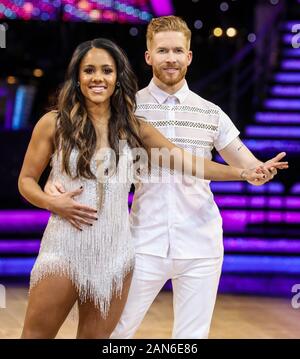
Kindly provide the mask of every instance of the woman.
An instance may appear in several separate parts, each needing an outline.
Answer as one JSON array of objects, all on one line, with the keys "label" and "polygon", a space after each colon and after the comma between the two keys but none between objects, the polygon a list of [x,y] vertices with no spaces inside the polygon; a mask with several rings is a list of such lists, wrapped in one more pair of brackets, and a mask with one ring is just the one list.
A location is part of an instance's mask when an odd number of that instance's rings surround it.
[{"label": "woman", "polygon": [[[78,301],[79,315],[77,338],[109,338],[121,315],[127,296],[134,264],[134,250],[130,238],[127,201],[131,181],[118,181],[118,174],[128,167],[131,149],[137,147],[144,148],[149,152],[151,148],[166,148],[170,150],[177,148],[151,126],[134,115],[137,84],[127,58],[120,48],[105,38],[82,43],[75,51],[69,65],[65,82],[59,94],[57,110],[45,114],[36,125],[31,138],[19,178],[19,192],[31,203],[52,212],[43,237],[39,254],[31,274],[29,299],[23,331],[22,338],[54,338],[75,302]],[[195,176],[198,161],[204,163],[204,178],[216,180],[259,180],[265,175],[258,169],[244,170],[218,164],[189,155],[184,160],[184,164]],[[38,180],[51,158],[52,166],[52,179],[61,183],[68,192],[55,198],[44,193],[38,184]],[[108,167],[112,164],[112,158],[102,161],[97,160],[99,154],[104,148],[112,149],[116,155],[117,168],[110,177],[106,176]],[[272,167],[283,168],[287,166],[286,162],[272,164]],[[126,144],[120,151],[118,147],[121,140],[125,140]],[[72,200],[75,195],[83,205],[78,205]],[[85,219],[78,215],[85,212]],[[170,167],[175,167],[172,160]]]}]

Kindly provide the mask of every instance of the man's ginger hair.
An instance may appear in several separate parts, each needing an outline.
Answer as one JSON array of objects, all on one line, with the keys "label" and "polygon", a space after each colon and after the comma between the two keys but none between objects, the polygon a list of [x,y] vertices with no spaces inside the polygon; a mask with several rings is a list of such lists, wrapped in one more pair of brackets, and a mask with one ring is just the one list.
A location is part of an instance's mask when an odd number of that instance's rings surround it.
[{"label": "man's ginger hair", "polygon": [[148,25],[146,34],[147,46],[148,50],[150,48],[150,44],[153,39],[153,38],[156,33],[168,31],[174,31],[183,33],[188,43],[188,49],[190,46],[191,36],[191,32],[186,23],[182,18],[175,16],[161,16],[163,17],[153,18]]}]

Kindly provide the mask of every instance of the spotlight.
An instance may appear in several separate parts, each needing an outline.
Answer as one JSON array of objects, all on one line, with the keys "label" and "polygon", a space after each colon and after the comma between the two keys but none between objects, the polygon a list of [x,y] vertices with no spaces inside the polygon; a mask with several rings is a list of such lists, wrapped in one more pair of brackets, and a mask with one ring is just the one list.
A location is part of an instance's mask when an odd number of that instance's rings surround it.
[{"label": "spotlight", "polygon": [[44,73],[43,72],[41,69],[34,69],[33,74],[35,77],[42,77]]},{"label": "spotlight", "polygon": [[235,37],[237,34],[237,30],[235,28],[231,27],[227,29],[226,32],[227,36],[230,37]]},{"label": "spotlight", "polygon": [[25,2],[23,6],[23,10],[28,13],[31,13],[33,11],[34,7],[32,3],[26,2]]},{"label": "spotlight", "polygon": [[216,27],[213,31],[213,35],[216,37],[221,37],[223,35],[223,31],[220,27]]},{"label": "spotlight", "polygon": [[254,43],[256,40],[256,35],[254,33],[250,33],[247,38],[250,43]]},{"label": "spotlight", "polygon": [[7,79],[7,83],[11,85],[18,83],[17,82],[17,81],[16,77],[12,76],[8,76]]},{"label": "spotlight", "polygon": [[226,12],[229,8],[229,6],[227,2],[222,2],[220,5],[220,10],[224,12]]},{"label": "spotlight", "polygon": [[194,23],[194,28],[197,29],[201,29],[203,26],[203,22],[200,20],[196,20]]},{"label": "spotlight", "polygon": [[78,3],[78,7],[83,10],[87,10],[90,6],[89,2],[85,0],[82,0]]},{"label": "spotlight", "polygon": [[138,29],[135,27],[131,27],[133,28],[130,28],[129,32],[131,36],[137,36],[138,34]]},{"label": "spotlight", "polygon": [[94,21],[99,20],[101,16],[101,14],[99,10],[95,9],[93,10],[91,10],[90,13],[90,18]]}]

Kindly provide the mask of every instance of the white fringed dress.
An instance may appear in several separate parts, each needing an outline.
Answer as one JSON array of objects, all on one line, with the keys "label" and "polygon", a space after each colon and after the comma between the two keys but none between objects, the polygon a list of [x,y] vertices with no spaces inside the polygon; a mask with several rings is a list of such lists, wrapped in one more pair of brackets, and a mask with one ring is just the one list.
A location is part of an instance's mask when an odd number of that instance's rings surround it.
[{"label": "white fringed dress", "polygon": [[[102,315],[106,318],[113,293],[120,294],[124,278],[134,267],[134,248],[131,239],[128,208],[128,193],[130,189],[131,183],[126,175],[130,157],[130,147],[126,144],[121,154],[117,171],[102,183],[99,179],[72,179],[62,171],[62,157],[60,151],[52,156],[52,169],[51,174],[52,180],[62,183],[66,191],[71,191],[83,186],[83,192],[74,199],[82,204],[97,208],[98,221],[93,221],[93,226],[82,225],[82,232],[75,228],[66,220],[52,213],[50,217],[42,239],[39,254],[31,273],[30,284],[30,290],[43,278],[50,275],[61,275],[69,277],[77,289],[80,302],[93,301],[96,307],[100,309]],[[73,149],[70,158],[70,172],[75,174],[78,152]],[[91,161],[91,171],[97,175],[98,165],[97,157],[95,154]]]}]

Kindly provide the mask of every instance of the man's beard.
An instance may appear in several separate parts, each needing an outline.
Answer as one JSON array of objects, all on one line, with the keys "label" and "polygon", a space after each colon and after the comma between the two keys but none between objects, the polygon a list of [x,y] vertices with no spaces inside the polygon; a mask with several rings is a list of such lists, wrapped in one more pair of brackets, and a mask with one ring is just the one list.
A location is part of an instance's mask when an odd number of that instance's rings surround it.
[{"label": "man's beard", "polygon": [[173,86],[179,83],[185,76],[187,71],[187,67],[181,68],[179,70],[178,75],[174,78],[172,78],[168,76],[163,73],[163,70],[161,70],[157,67],[153,67],[153,71],[155,76],[163,83],[169,86]]}]

